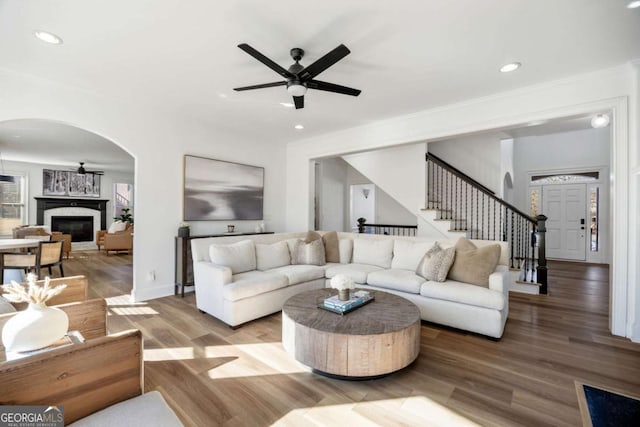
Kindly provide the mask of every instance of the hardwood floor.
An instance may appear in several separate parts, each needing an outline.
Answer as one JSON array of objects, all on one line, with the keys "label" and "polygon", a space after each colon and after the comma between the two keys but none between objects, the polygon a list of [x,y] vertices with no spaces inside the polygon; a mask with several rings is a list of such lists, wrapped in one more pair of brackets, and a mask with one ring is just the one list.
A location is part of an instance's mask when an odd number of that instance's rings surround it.
[{"label": "hardwood floor", "polygon": [[510,313],[503,338],[497,342],[478,336],[429,324],[421,326],[421,352],[417,360],[406,369],[382,379],[366,381],[343,381],[317,376],[290,358],[281,347],[281,314],[275,314],[233,330],[212,317],[197,311],[193,293],[184,298],[171,296],[139,304],[130,304],[124,295],[131,289],[131,256],[77,251],[65,265],[66,274],[86,274],[90,280],[90,295],[108,298],[109,307],[108,328],[113,332],[131,328],[141,329],[145,339],[145,390],[159,389],[185,424],[194,426],[339,425],[421,425],[498,425],[502,426],[581,425],[574,380],[597,385],[640,396],[640,345],[611,335],[608,331],[608,270],[607,266],[550,262],[548,296],[511,294]]}]

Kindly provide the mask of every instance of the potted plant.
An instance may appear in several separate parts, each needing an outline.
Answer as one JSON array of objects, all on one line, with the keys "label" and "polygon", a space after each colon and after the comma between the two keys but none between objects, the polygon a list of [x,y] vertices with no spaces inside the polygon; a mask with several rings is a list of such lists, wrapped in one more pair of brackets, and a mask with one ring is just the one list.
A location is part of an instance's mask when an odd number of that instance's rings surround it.
[{"label": "potted plant", "polygon": [[115,220],[128,223],[133,225],[133,217],[131,213],[130,212],[130,208],[122,208],[121,213],[120,215],[113,218]]}]

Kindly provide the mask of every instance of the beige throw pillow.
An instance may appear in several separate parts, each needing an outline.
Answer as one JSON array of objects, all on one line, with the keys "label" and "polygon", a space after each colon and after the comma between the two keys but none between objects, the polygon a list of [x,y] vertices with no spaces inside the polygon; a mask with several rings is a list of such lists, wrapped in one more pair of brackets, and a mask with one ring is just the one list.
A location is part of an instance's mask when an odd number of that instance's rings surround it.
[{"label": "beige throw pillow", "polygon": [[325,251],[322,239],[314,240],[309,243],[299,239],[296,244],[292,258],[292,264],[316,265],[320,266],[325,265]]},{"label": "beige throw pillow", "polygon": [[455,260],[449,272],[448,278],[457,281],[481,286],[488,287],[489,283],[489,276],[494,272],[500,257],[501,248],[499,244],[485,246],[481,248],[477,248],[472,242],[465,238],[460,238],[455,245]]},{"label": "beige throw pillow", "polygon": [[338,236],[336,231],[326,232],[322,237],[322,240],[324,245],[326,262],[339,263],[340,261],[340,256],[339,243]]},{"label": "beige throw pillow", "polygon": [[437,241],[425,254],[422,260],[419,264],[416,273],[427,280],[439,282],[444,282],[453,263],[456,253],[455,246],[447,249],[442,249]]},{"label": "beige throw pillow", "polygon": [[305,243],[309,243],[316,240],[322,239],[322,236],[318,233],[315,231],[314,231],[311,230],[306,233],[306,236],[304,241]]}]

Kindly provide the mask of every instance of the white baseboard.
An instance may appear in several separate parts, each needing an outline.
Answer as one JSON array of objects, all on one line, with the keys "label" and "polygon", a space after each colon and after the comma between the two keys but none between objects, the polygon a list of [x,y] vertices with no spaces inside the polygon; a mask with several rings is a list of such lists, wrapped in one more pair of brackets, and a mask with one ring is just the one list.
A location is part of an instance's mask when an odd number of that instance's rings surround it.
[{"label": "white baseboard", "polygon": [[172,295],[174,294],[174,284],[166,284],[162,285],[158,284],[158,285],[147,287],[142,288],[138,286],[133,289],[131,293],[131,297],[134,302],[140,302]]}]

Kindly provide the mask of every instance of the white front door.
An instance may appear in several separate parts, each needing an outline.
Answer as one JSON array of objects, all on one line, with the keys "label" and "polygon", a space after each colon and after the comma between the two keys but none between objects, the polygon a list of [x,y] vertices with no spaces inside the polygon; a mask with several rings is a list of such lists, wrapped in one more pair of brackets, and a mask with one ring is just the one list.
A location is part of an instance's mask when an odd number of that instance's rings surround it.
[{"label": "white front door", "polygon": [[561,184],[559,185],[544,185],[542,190],[543,212],[547,217],[546,228],[546,257],[553,258],[584,261],[586,257],[586,184]]}]

